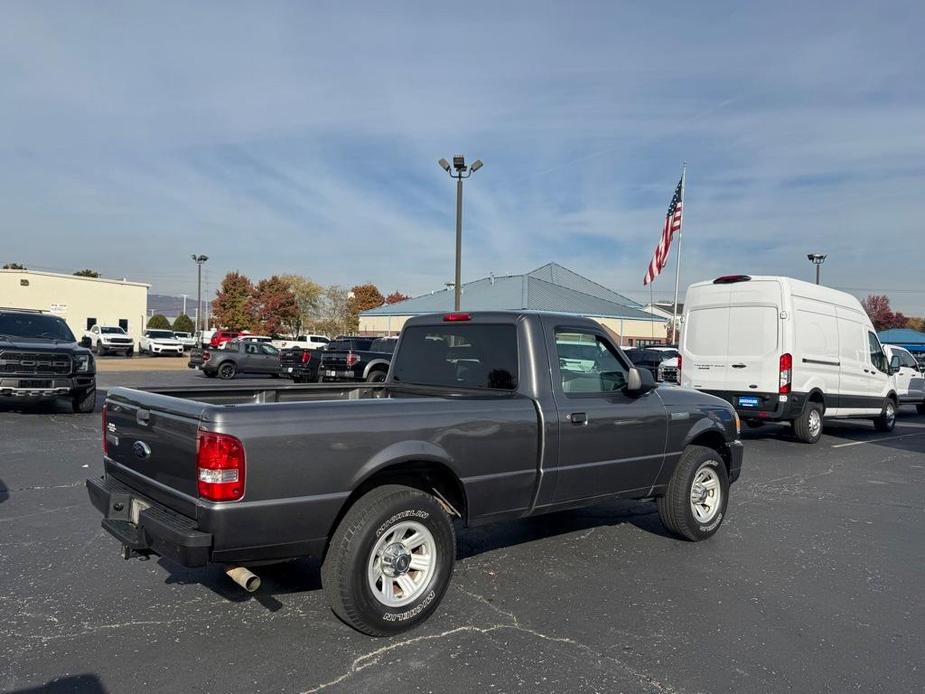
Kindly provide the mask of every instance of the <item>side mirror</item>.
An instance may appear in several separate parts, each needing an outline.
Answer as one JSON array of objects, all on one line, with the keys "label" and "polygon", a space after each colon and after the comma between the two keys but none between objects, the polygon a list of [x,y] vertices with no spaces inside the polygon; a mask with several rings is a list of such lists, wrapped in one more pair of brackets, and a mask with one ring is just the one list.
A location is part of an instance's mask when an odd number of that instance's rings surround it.
[{"label": "side mirror", "polygon": [[896,374],[900,369],[900,360],[898,355],[893,355],[890,360],[890,372]]},{"label": "side mirror", "polygon": [[631,395],[640,396],[656,388],[657,385],[654,378],[648,369],[634,367],[629,370],[627,377],[627,381],[626,392]]},{"label": "side mirror", "polygon": [[80,341],[80,346],[88,349],[92,347],[92,343],[91,339],[87,336],[83,336]]}]

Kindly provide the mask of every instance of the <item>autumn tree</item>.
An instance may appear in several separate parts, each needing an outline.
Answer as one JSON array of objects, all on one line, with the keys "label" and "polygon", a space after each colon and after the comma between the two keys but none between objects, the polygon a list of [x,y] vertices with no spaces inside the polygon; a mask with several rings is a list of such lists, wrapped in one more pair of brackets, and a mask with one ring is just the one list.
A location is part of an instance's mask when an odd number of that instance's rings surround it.
[{"label": "autumn tree", "polygon": [[162,314],[153,314],[148,321],[146,327],[149,329],[158,329],[169,330],[171,329],[171,325],[168,319]]},{"label": "autumn tree", "polygon": [[24,265],[17,263],[13,262],[11,263],[4,264],[2,269],[19,270],[28,270]]},{"label": "autumn tree", "polygon": [[179,314],[173,323],[172,329],[177,332],[193,333],[195,330],[194,324],[191,318],[185,314]]},{"label": "autumn tree", "polygon": [[319,319],[319,314],[324,293],[324,287],[307,277],[295,274],[280,275],[280,279],[287,283],[295,298],[297,309],[297,314],[289,324],[285,325],[293,335],[298,335]]},{"label": "autumn tree", "polygon": [[212,303],[213,319],[217,325],[228,328],[241,330],[252,328],[254,323],[253,305],[252,301],[255,291],[254,285],[248,277],[236,271],[227,273],[224,277]]},{"label": "autumn tree", "polygon": [[925,332],[925,318],[919,317],[911,317],[907,319],[906,327],[920,332]]},{"label": "autumn tree", "polygon": [[74,276],[92,278],[99,278],[103,275],[97,271],[90,269],[84,269],[73,273]]},{"label": "autumn tree", "polygon": [[385,297],[385,304],[393,304],[410,299],[411,297],[402,293],[398,291],[395,291]]},{"label": "autumn tree", "polygon": [[260,333],[268,335],[278,334],[286,327],[291,326],[299,314],[299,310],[296,298],[288,282],[275,275],[269,278],[261,280],[257,285],[249,303],[249,310],[253,317],[253,328]]},{"label": "autumn tree", "polygon": [[880,331],[892,328],[900,328],[905,327],[908,320],[906,316],[900,312],[894,313],[891,308],[889,298],[885,295],[870,295],[860,302],[868,315],[876,330]]}]

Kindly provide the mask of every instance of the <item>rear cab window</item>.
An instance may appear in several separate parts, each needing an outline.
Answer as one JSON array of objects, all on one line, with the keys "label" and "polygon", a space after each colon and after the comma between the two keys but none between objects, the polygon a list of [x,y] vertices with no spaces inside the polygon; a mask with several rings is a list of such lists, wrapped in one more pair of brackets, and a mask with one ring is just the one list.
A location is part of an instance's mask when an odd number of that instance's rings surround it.
[{"label": "rear cab window", "polygon": [[457,324],[457,325],[411,326],[403,329],[402,344],[392,369],[392,380],[397,383],[508,391],[516,390],[518,382],[518,354],[516,326],[507,324]]}]

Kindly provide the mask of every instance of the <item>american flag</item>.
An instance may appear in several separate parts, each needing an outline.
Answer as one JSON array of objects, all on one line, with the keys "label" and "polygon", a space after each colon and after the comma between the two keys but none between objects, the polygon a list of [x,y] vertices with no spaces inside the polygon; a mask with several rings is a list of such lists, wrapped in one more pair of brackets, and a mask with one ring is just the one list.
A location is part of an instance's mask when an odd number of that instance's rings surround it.
[{"label": "american flag", "polygon": [[650,263],[643,281],[644,287],[656,279],[667,264],[668,255],[673,235],[681,229],[683,204],[682,200],[683,180],[683,175],[678,184],[667,210],[666,217],[660,240]]}]

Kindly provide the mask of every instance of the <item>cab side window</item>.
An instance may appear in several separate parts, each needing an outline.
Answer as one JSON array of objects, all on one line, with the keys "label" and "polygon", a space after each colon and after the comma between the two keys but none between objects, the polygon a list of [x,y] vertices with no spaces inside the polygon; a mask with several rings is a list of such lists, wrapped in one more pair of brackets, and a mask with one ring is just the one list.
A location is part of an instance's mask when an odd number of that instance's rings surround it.
[{"label": "cab side window", "polygon": [[556,331],[556,345],[562,389],[565,394],[584,394],[611,393],[624,390],[627,384],[628,370],[611,345],[602,337],[593,333],[564,329]]},{"label": "cab side window", "polygon": [[881,345],[875,334],[868,331],[868,337],[871,362],[873,366],[884,373],[888,373],[888,361]]}]

